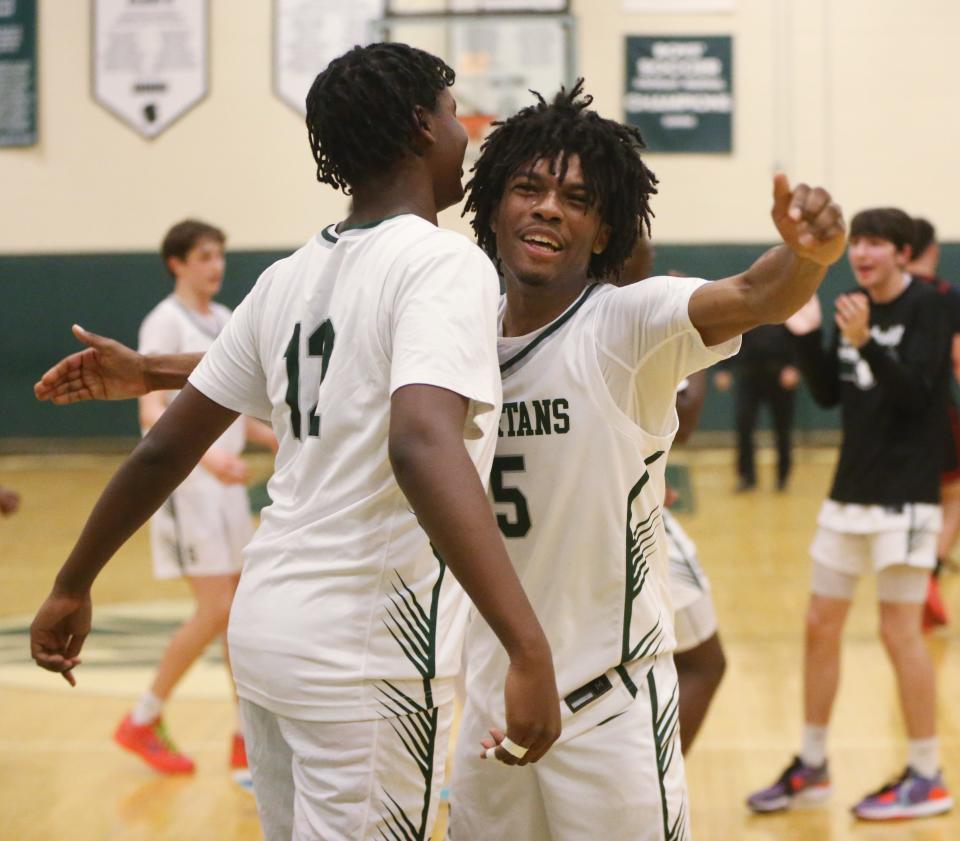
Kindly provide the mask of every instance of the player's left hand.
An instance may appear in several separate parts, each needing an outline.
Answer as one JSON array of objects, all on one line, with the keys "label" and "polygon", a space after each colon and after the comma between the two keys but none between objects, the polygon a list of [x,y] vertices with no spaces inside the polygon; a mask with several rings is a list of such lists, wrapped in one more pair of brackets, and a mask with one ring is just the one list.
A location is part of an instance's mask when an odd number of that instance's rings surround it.
[{"label": "player's left hand", "polygon": [[835,301],[835,321],[843,336],[849,344],[858,349],[864,346],[870,340],[870,307],[868,297],[863,293],[841,294]]},{"label": "player's left hand", "polygon": [[92,605],[89,593],[74,595],[51,593],[41,606],[30,627],[30,644],[31,656],[40,667],[50,671],[60,673],[71,686],[76,686],[76,681],[72,670],[81,664],[79,653],[91,627]]},{"label": "player's left hand", "polygon": [[846,243],[846,230],[841,208],[823,187],[812,188],[802,182],[791,189],[786,174],[778,173],[774,177],[772,218],[785,244],[798,256],[823,266],[829,266],[842,256]]}]

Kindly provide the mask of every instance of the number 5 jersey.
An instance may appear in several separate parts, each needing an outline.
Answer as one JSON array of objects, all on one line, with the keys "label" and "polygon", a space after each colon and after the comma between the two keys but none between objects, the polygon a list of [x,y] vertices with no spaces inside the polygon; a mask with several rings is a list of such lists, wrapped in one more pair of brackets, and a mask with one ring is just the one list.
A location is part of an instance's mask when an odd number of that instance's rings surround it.
[{"label": "number 5 jersey", "polygon": [[[563,740],[619,711],[631,701],[635,665],[673,650],[675,643],[667,574],[667,554],[661,516],[667,453],[676,430],[675,387],[685,376],[737,351],[739,338],[712,349],[705,347],[687,313],[689,297],[703,280],[658,277],[622,289],[606,284],[591,284],[555,321],[529,335],[497,340],[504,397],[490,490],[508,552],[551,644],[565,717]],[[467,698],[494,721],[503,722],[502,684],[509,662],[488,625],[477,615],[469,628],[465,653]]]}]

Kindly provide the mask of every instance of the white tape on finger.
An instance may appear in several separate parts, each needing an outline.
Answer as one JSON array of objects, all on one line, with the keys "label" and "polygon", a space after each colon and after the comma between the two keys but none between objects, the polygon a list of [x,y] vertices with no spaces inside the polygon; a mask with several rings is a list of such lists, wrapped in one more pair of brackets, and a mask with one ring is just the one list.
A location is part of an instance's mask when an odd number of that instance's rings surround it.
[{"label": "white tape on finger", "polygon": [[523,759],[528,752],[528,748],[518,745],[506,736],[501,743],[500,746],[501,747],[517,759]]},{"label": "white tape on finger", "polygon": [[500,744],[486,749],[484,756],[487,759],[497,759],[496,755],[496,751],[498,747],[502,748],[516,759],[522,759],[526,756],[528,749],[518,745],[508,738],[505,737]]}]

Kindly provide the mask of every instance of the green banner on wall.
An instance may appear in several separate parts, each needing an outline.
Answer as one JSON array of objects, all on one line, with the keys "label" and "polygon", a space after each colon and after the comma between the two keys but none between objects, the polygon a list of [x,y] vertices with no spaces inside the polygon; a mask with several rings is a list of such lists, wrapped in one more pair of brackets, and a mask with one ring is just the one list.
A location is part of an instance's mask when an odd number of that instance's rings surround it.
[{"label": "green banner on wall", "polygon": [[732,38],[728,36],[673,36],[653,37],[627,36],[624,108],[627,123],[639,128],[649,149],[660,152],[695,152],[726,153],[732,150],[733,81],[732,68]]},{"label": "green banner on wall", "polygon": [[37,25],[36,0],[0,0],[0,147],[18,147],[35,145],[37,141]]}]

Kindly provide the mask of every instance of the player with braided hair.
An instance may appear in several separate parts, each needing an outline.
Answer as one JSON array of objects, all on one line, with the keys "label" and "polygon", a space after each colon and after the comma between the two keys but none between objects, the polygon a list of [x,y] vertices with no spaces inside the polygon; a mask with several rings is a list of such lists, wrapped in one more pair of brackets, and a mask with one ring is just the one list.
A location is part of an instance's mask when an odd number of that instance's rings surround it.
[{"label": "player with braided hair", "polygon": [[591,199],[602,212],[602,223],[609,228],[608,243],[602,251],[591,255],[587,268],[587,278],[598,279],[614,275],[632,253],[643,228],[649,235],[652,215],[649,200],[656,191],[657,178],[638,155],[644,144],[638,129],[605,119],[589,108],[594,98],[583,94],[584,79],[579,79],[571,90],[559,93],[549,105],[540,94],[534,92],[538,103],[525,108],[505,122],[497,123],[472,171],[464,213],[473,212],[471,223],[479,245],[495,262],[499,259],[496,233],[491,223],[507,182],[522,165],[544,161],[560,183],[566,179],[572,156],[577,157],[583,170],[590,173]]},{"label": "player with braided hair", "polygon": [[[346,52],[319,75],[309,94],[307,122],[319,180],[353,195],[349,217],[325,228],[292,255],[270,266],[218,336],[181,391],[107,487],[31,628],[31,651],[38,664],[70,680],[90,625],[92,580],[121,544],[158,508],[239,412],[271,421],[280,446],[260,527],[244,553],[243,574],[231,609],[228,636],[258,808],[266,841],[357,841],[430,836],[439,801],[467,603],[463,589],[503,641],[510,661],[503,719],[511,739],[528,749],[521,762],[537,762],[559,734],[559,707],[549,646],[506,554],[483,489],[495,446],[501,398],[495,343],[498,279],[488,258],[463,236],[437,228],[437,212],[461,200],[466,133],[455,117],[452,70],[434,57],[402,44],[376,44]],[[504,745],[499,759],[516,762]]]},{"label": "player with braided hair", "polygon": [[[508,665],[482,616],[470,623],[465,651],[466,701],[452,779],[451,838],[483,841],[521,838],[531,841],[683,841],[689,837],[687,801],[679,738],[677,677],[672,658],[675,640],[662,513],[666,456],[677,428],[674,394],[683,377],[737,351],[740,333],[762,322],[782,320],[803,304],[844,249],[844,227],[839,209],[823,189],[790,188],[784,175],[775,178],[773,219],[784,241],[741,274],[711,283],[699,279],[655,277],[622,289],[607,281],[618,277],[642,227],[648,230],[656,179],[643,162],[640,134],[594,112],[580,82],[549,100],[542,98],[496,127],[481,149],[466,198],[479,244],[499,264],[507,290],[500,307],[499,353],[504,399],[491,485],[495,509],[513,564],[550,640],[562,702],[563,734],[538,764],[509,769],[478,755],[474,746],[501,712],[498,691]],[[484,746],[491,753],[503,735],[491,730]]]}]

